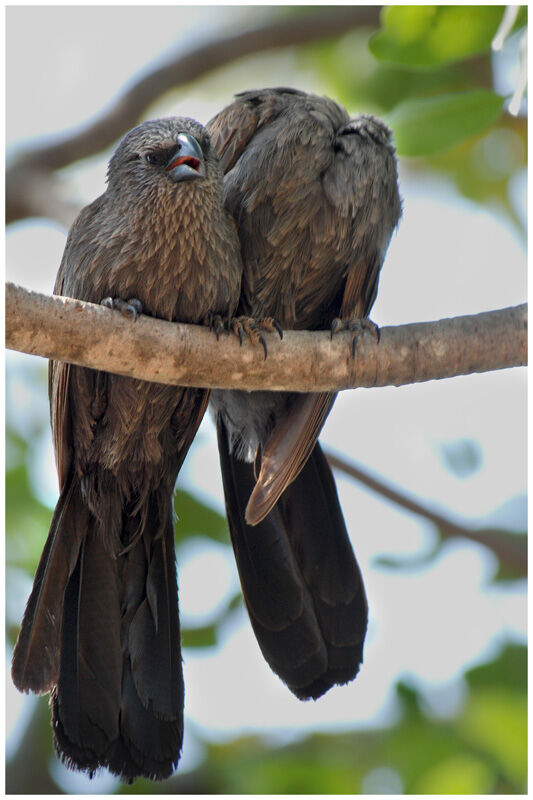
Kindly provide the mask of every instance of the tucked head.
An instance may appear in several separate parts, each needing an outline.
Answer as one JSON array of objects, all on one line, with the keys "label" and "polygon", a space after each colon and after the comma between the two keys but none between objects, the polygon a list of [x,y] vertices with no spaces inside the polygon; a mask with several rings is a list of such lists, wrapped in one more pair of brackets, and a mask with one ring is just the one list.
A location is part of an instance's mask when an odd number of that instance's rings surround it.
[{"label": "tucked head", "polygon": [[139,191],[149,189],[155,185],[173,187],[186,182],[200,182],[219,177],[218,159],[211,145],[209,134],[197,121],[188,118],[171,117],[145,122],[130,131],[121,141],[109,163],[107,179],[109,188],[123,190],[126,184]]},{"label": "tucked head", "polygon": [[384,122],[370,114],[359,114],[346,125],[338,132],[338,137],[355,135],[372,142],[379,146],[385,146],[393,155],[395,151],[393,143],[393,138],[391,130],[386,126]]}]

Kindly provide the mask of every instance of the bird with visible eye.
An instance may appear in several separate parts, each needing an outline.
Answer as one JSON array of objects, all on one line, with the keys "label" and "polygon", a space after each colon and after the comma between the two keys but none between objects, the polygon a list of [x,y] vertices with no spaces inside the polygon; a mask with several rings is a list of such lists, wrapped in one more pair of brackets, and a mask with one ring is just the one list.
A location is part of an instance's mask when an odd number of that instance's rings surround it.
[{"label": "bird with visible eye", "polygon": [[[141,775],[153,779],[167,778],[177,765],[182,746],[184,697],[176,575],[172,497],[176,478],[206,409],[209,396],[207,390],[155,384],[51,360],[49,375],[51,415],[60,494],[13,656],[12,676],[20,691],[50,692],[55,749],[67,766],[92,773],[103,765],[128,782]],[[242,271],[240,247],[233,221],[222,205],[222,172],[203,126],[191,119],[170,118],[144,122],[126,135],[110,160],[106,192],[82,211],[70,230],[54,290],[56,294],[109,305],[135,318],[142,312],[168,320],[198,323],[210,316],[230,317],[236,307]]]},{"label": "bird with visible eye", "polygon": [[196,138],[190,134],[180,132],[175,143],[160,150],[147,151],[144,155],[144,159],[147,164],[165,169],[172,179],[176,181],[192,180],[205,176],[204,154],[200,145]]}]

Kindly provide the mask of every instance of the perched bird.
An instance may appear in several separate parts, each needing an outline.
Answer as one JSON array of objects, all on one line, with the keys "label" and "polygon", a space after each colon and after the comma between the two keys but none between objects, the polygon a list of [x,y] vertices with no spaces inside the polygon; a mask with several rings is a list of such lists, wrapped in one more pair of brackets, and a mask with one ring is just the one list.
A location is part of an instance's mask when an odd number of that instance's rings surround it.
[{"label": "perched bird", "polygon": [[[396,159],[390,130],[379,120],[366,114],[350,119],[346,111],[332,100],[292,89],[282,88],[243,92],[206,125],[224,166],[224,203],[236,221],[243,254],[243,283],[238,314],[274,318],[286,329],[351,329],[356,334],[373,325],[366,319],[375,300],[380,270],[393,232],[401,215]],[[331,471],[317,439],[336,394],[217,391],[212,394],[229,527],[248,613],[265,660],[300,699],[317,698],[332,686],[352,680],[359,670],[367,624],[367,604],[362,578],[350,544]]]},{"label": "perched bird", "polygon": [[[184,700],[174,542],[172,496],[176,478],[205,411],[209,394],[206,390],[155,384],[52,361],[49,372],[51,415],[60,494],[13,656],[12,677],[19,690],[50,694],[55,748],[66,765],[91,773],[102,765],[129,782],[138,775],[158,780],[169,776],[178,762],[182,745]],[[109,163],[106,192],[82,211],[70,230],[54,293],[113,306],[135,318],[140,311],[165,320],[199,323],[208,315],[232,315],[238,301],[242,264],[234,222],[222,206],[222,171],[206,129],[189,118],[169,118],[145,122],[126,134]]]}]

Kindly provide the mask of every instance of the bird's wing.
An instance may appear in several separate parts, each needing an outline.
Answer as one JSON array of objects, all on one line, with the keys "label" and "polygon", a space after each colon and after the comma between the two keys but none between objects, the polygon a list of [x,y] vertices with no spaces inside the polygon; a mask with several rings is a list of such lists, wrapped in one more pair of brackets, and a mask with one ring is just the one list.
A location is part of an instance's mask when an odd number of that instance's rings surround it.
[{"label": "bird's wing", "polygon": [[[48,382],[51,422],[53,441],[60,491],[62,491],[66,483],[72,459],[72,428],[68,401],[71,364],[50,360],[48,372]],[[54,294],[61,295],[63,291],[63,276],[67,258],[67,250],[69,246],[69,240],[67,244],[56,280],[54,288]]]},{"label": "bird's wing", "polygon": [[233,103],[226,107],[208,122],[206,127],[210,134],[212,143],[219,155],[224,174],[232,169],[253,137],[261,127],[270,122],[286,107],[286,94],[300,95],[303,93],[284,88],[242,92],[237,95]]},{"label": "bird's wing", "polygon": [[49,361],[49,389],[53,442],[59,481],[60,491],[64,487],[70,467],[72,458],[72,449],[71,440],[72,433],[70,416],[68,412],[68,400],[70,373],[71,365],[64,362]]},{"label": "bird's wing", "polygon": [[[94,425],[103,415],[107,406],[108,374],[85,369],[68,363],[49,360],[48,383],[52,433],[60,490],[62,491],[66,483],[73,457],[73,427],[79,439],[87,444],[92,440]],[[71,268],[75,259],[76,247],[84,230],[84,224],[90,222],[97,214],[103,198],[99,198],[89,206],[83,209],[70,231],[54,287],[54,294],[61,296],[75,297],[94,302],[94,298],[80,282],[77,270]],[[73,389],[76,400],[75,410],[73,404]]]},{"label": "bird's wing", "polygon": [[382,262],[380,257],[368,258],[364,269],[353,267],[349,270],[346,280],[339,316],[343,320],[367,317],[377,296],[379,278]]},{"label": "bird's wing", "polygon": [[[324,423],[334,404],[336,393],[314,393],[298,397],[288,414],[279,420],[269,436],[261,456],[261,468],[246,510],[246,521],[250,524],[256,524],[268,514],[286,489],[299,474],[315,446]],[[339,315],[341,319],[362,318],[368,315],[376,296],[382,259],[376,257],[368,261],[365,269],[350,268],[347,277]]]},{"label": "bird's wing", "polygon": [[401,201],[398,189],[396,160],[390,132],[380,121],[366,115],[361,115],[339,129],[334,143],[337,150],[335,159],[324,178],[323,184],[325,195],[335,209],[338,220],[349,219],[351,228],[350,246],[343,297],[338,315],[343,319],[367,317],[376,298],[380,270],[394,229],[397,225],[401,215]]},{"label": "bird's wing", "polygon": [[220,157],[222,169],[225,175],[233,167],[257,129],[259,115],[256,109],[240,102],[235,102],[214,117],[207,126],[211,136],[212,143]]},{"label": "bird's wing", "polygon": [[261,455],[261,466],[257,481],[246,509],[246,522],[253,525],[261,521],[272,509],[286,488],[300,473],[314,447],[324,423],[335,401],[336,393],[316,393],[302,395],[297,398],[288,414],[279,420],[269,437]]},{"label": "bird's wing", "polygon": [[[363,116],[339,129],[335,143],[336,156],[322,178],[325,200],[335,212],[339,235],[346,230],[345,238],[347,249],[345,256],[344,286],[338,296],[338,307],[330,309],[343,319],[367,317],[376,297],[380,270],[391,235],[401,213],[401,204],[398,192],[396,164],[388,130],[377,121]],[[333,405],[335,393],[307,395],[297,399],[287,416],[277,422],[264,447],[258,479],[246,511],[246,522],[256,524],[267,515],[287,487],[298,475],[312,451],[325,420]],[[327,274],[328,254],[321,253],[320,259]]]},{"label": "bird's wing", "polygon": [[171,419],[171,426],[177,458],[177,469],[180,469],[189,450],[209,404],[210,391],[196,388],[183,389],[180,401]]}]

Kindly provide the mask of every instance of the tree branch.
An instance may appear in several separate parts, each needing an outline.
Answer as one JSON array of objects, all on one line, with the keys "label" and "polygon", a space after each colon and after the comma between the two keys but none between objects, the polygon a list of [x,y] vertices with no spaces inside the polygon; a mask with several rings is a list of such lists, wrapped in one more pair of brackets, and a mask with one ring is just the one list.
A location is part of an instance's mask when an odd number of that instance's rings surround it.
[{"label": "tree branch", "polygon": [[[333,6],[320,11],[288,17],[237,33],[228,33],[208,40],[190,50],[174,52],[166,63],[139,78],[109,104],[95,120],[36,147],[21,149],[6,171],[6,224],[30,216],[52,217],[70,226],[72,209],[62,207],[52,180],[53,172],[81,159],[94,155],[108,148],[128,130],[137,124],[143,113],[165,92],[181,87],[237,59],[263,51],[317,41],[342,34],[351,28],[364,25],[375,26],[379,21],[380,6]],[[32,196],[37,176],[40,185],[49,183],[47,199],[46,192]],[[50,193],[54,198],[54,204],[50,205]]]},{"label": "tree branch", "polygon": [[143,316],[135,323],[104,307],[68,298],[42,295],[9,283],[6,287],[6,346],[11,349],[160,383],[211,388],[283,389],[294,391],[335,391],[349,388],[400,385],[525,365],[527,341],[527,305],[452,319],[382,328],[379,346],[371,333],[365,332],[358,338],[356,359],[351,357],[351,334],[339,333],[331,340],[329,332],[287,331],[282,343],[276,334],[266,334],[269,356],[264,360],[262,348],[245,342],[241,348],[236,337],[224,332],[217,343],[213,333],[204,327],[168,322]]}]

